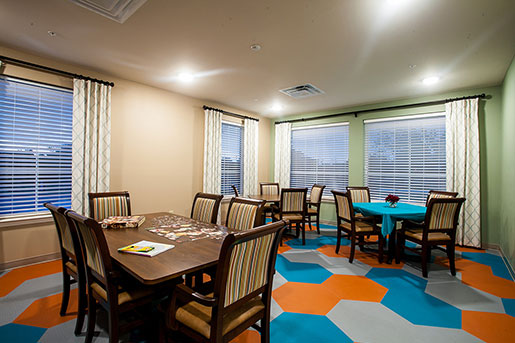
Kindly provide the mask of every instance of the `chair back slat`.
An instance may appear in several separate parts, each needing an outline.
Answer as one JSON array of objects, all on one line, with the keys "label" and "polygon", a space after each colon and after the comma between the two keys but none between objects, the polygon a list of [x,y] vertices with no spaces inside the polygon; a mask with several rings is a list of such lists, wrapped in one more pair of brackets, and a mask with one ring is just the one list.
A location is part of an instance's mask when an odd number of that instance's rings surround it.
[{"label": "chair back slat", "polygon": [[349,193],[338,192],[336,191],[332,191],[333,195],[334,195],[338,217],[340,217],[348,221],[352,221],[352,214],[353,212],[351,198],[349,194]]},{"label": "chair back slat", "polygon": [[254,239],[236,244],[232,250],[230,260],[226,286],[224,306],[226,307],[265,285],[268,281],[268,277],[267,273],[272,244],[277,233],[274,233],[263,236]]},{"label": "chair back slat", "polygon": [[260,211],[264,205],[264,201],[255,200],[238,198],[232,198],[229,206],[228,211],[226,223],[226,227],[233,230],[244,231],[251,229],[256,225],[256,220],[259,221],[259,217]]},{"label": "chair back slat", "polygon": [[219,206],[223,196],[214,194],[202,193],[197,193],[194,199],[191,214],[191,218],[200,221],[208,223],[216,223],[218,215]]},{"label": "chair back slat", "polygon": [[281,196],[281,211],[284,213],[293,213],[291,212],[303,213],[305,209],[306,203],[306,197],[307,189],[283,189]]},{"label": "chair back slat", "polygon": [[324,185],[320,185],[314,184],[311,190],[310,197],[310,202],[313,203],[320,203],[322,198],[323,192],[323,191],[325,187]]},{"label": "chair back slat", "polygon": [[347,187],[347,190],[350,195],[352,202],[362,203],[363,202],[370,202],[370,192],[368,187]]},{"label": "chair back slat", "polygon": [[125,191],[121,192],[92,193],[88,193],[90,206],[90,217],[98,221],[99,221],[112,216],[131,216],[130,200],[129,193]]},{"label": "chair back slat", "polygon": [[261,195],[277,195],[279,194],[279,190],[280,188],[278,183],[260,183],[260,187]]}]

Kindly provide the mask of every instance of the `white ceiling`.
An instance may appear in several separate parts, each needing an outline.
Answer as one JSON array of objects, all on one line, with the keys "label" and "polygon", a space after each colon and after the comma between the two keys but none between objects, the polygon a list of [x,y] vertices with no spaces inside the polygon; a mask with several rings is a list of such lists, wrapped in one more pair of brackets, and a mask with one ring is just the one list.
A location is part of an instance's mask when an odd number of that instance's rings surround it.
[{"label": "white ceiling", "polygon": [[[270,116],[312,112],[481,86],[500,85],[515,52],[515,0],[236,0],[149,0],[122,25],[65,0],[0,0],[0,44],[86,67],[94,70],[195,97],[218,102],[233,107]],[[280,89],[309,82],[324,91],[323,95],[301,99],[294,99],[280,93]],[[431,75],[439,75],[442,81],[432,86],[424,86],[420,80]],[[189,83],[179,82],[177,75],[186,71],[194,73],[195,79]],[[273,113],[270,109],[275,102],[285,106],[280,113]],[[250,50],[250,44],[259,43],[263,48],[257,52]],[[56,32],[55,38],[47,34],[49,30]]]}]

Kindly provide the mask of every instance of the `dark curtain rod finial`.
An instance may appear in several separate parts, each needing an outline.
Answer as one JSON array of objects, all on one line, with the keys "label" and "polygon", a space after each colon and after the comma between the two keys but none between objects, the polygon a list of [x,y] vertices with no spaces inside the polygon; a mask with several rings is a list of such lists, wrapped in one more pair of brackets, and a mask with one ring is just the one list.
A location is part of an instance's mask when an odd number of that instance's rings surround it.
[{"label": "dark curtain rod finial", "polygon": [[475,98],[484,99],[488,98],[484,93],[476,95],[445,99],[433,101],[401,105],[368,109],[348,112],[338,113],[313,117],[288,120],[280,121],[275,122],[275,125],[288,122],[291,123],[308,121],[324,119],[342,116],[347,115],[354,115],[354,117],[358,117],[358,114],[364,113],[375,112],[408,108],[417,107],[429,106],[434,105],[439,105],[455,101],[471,99]]}]

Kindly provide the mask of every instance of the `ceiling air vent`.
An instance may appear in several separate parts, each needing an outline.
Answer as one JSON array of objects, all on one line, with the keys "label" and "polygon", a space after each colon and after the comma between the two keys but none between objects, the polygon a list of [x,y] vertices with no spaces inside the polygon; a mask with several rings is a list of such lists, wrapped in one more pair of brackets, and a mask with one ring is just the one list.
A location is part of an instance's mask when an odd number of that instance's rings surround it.
[{"label": "ceiling air vent", "polygon": [[99,14],[120,23],[124,23],[130,16],[144,4],[148,0],[69,0],[76,4]]},{"label": "ceiling air vent", "polygon": [[318,88],[309,83],[307,84],[292,87],[285,89],[280,90],[280,92],[287,95],[297,99],[309,97],[324,94],[324,92]]}]

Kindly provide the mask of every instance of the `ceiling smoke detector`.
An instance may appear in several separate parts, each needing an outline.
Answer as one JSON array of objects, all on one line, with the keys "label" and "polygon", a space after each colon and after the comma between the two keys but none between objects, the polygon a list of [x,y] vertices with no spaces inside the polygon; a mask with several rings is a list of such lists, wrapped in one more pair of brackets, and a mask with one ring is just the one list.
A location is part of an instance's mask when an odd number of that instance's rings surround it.
[{"label": "ceiling smoke detector", "polygon": [[324,92],[318,88],[309,83],[307,84],[291,87],[284,89],[283,89],[279,91],[284,94],[297,99],[309,97],[324,94]]},{"label": "ceiling smoke detector", "polygon": [[124,23],[130,16],[144,4],[148,0],[69,0],[78,5],[110,19],[116,21],[120,23]]}]

